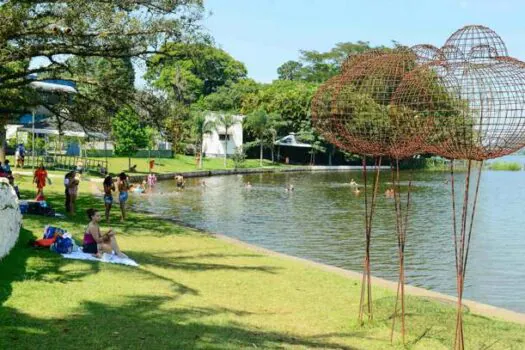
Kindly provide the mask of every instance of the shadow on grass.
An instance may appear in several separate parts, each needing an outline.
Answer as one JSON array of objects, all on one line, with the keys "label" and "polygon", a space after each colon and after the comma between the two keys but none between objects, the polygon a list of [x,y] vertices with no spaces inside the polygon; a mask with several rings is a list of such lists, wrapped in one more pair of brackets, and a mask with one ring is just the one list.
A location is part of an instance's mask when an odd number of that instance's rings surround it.
[{"label": "shadow on grass", "polygon": [[254,256],[261,257],[257,255],[242,254],[238,255],[233,254],[229,255],[221,254],[208,254],[193,256],[181,256],[177,257],[169,256],[162,256],[159,254],[153,254],[135,251],[128,251],[129,255],[136,259],[142,264],[147,265],[152,265],[167,269],[173,269],[191,271],[225,270],[244,272],[261,272],[265,273],[276,274],[280,268],[271,266],[247,265],[213,263],[209,263],[194,261],[186,261],[191,259],[208,258],[212,257],[215,258],[241,257]]},{"label": "shadow on grass", "polygon": [[[322,340],[323,335],[304,337],[291,334],[253,328],[242,324],[242,318],[251,314],[225,308],[198,308],[168,307],[165,303],[173,299],[168,297],[137,296],[129,299],[123,305],[111,305],[88,301],[84,302],[72,315],[64,318],[36,318],[11,308],[3,308],[0,312],[0,348],[6,349],[33,348],[118,349],[228,349],[301,347],[323,349],[357,349],[346,345]],[[234,315],[240,322],[220,322],[220,317],[230,317]]]}]

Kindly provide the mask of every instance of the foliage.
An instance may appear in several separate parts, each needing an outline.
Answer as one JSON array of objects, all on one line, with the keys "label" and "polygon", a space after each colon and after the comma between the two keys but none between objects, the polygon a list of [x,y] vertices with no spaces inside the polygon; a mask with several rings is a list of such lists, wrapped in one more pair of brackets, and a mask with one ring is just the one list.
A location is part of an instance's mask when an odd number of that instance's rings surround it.
[{"label": "foliage", "polygon": [[112,121],[112,134],[115,140],[115,154],[122,156],[126,156],[130,157],[136,153],[141,148],[147,147],[149,141],[147,129],[141,122],[140,118],[132,109],[125,107],[119,111]]},{"label": "foliage", "polygon": [[229,133],[232,127],[242,122],[236,116],[230,113],[224,113],[219,113],[216,117],[216,127],[223,127],[225,136],[224,145],[224,165],[226,168],[227,160],[227,154],[228,144],[230,137]]},{"label": "foliage", "polygon": [[203,148],[203,139],[205,135],[210,134],[215,130],[217,126],[215,120],[208,118],[209,112],[203,111],[198,111],[193,113],[192,124],[192,133],[196,138],[198,149],[197,153],[199,154],[199,168],[202,168]]},{"label": "foliage", "polygon": [[244,124],[249,132],[251,132],[256,138],[255,142],[249,143],[249,147],[258,143],[260,150],[260,162],[262,166],[263,152],[263,146],[269,146],[272,151],[272,163],[273,161],[273,153],[274,145],[279,128],[286,125],[279,114],[273,113],[268,113],[263,109],[259,109],[247,116]]},{"label": "foliage", "polygon": [[488,164],[488,166],[490,170],[497,170],[516,171],[520,171],[523,169],[521,164],[517,162],[496,161]]},{"label": "foliage", "polygon": [[[245,167],[246,159],[246,155],[242,147],[236,147],[234,153],[231,158],[234,163],[234,165],[235,169],[239,168],[243,168]],[[262,166],[262,163],[260,163],[260,166]]]},{"label": "foliage", "polygon": [[204,110],[219,111],[227,111],[235,114],[240,113],[245,99],[250,94],[255,94],[260,90],[260,85],[251,79],[242,79],[233,84],[228,84],[218,87],[217,91],[206,96],[198,102],[199,108]]},{"label": "foliage", "polygon": [[[342,42],[338,43],[329,51],[325,52],[321,52],[314,50],[301,50],[299,61],[288,61],[279,67],[277,71],[281,80],[301,80],[320,83],[324,82],[330,78],[340,73],[342,64],[349,55],[358,54],[366,51],[372,48],[368,42],[359,41],[355,43],[349,42]],[[385,46],[373,47],[375,48],[374,49],[387,50]]]},{"label": "foliage", "polygon": [[234,59],[227,53],[221,49],[212,46],[206,43],[188,44],[175,42],[177,43],[168,43],[163,46],[160,53],[148,60],[145,78],[156,87],[163,90],[176,100],[188,104],[193,102],[216,91],[221,86],[232,84],[246,77],[247,72],[244,64]]}]

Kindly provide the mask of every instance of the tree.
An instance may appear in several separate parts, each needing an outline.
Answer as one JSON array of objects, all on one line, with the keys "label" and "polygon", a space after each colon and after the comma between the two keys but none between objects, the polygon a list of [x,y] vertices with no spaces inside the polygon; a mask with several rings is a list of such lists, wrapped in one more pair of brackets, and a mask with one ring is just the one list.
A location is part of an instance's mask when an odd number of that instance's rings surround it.
[{"label": "tree", "polygon": [[[5,139],[4,127],[9,118],[41,104],[41,98],[32,92],[29,85],[34,79],[41,80],[41,76],[61,77],[73,68],[70,57],[102,57],[116,59],[143,59],[159,51],[162,44],[167,41],[177,42],[182,41],[188,42],[201,35],[199,21],[203,11],[202,0],[123,0],[107,1],[103,0],[21,1],[1,1],[0,14],[2,21],[0,28],[0,116],[0,143]],[[80,91],[75,98],[75,105],[92,105],[97,101]],[[94,125],[91,113],[71,114],[77,121],[86,126]],[[76,77],[82,83],[97,86],[105,82],[98,79]],[[111,90],[108,95],[119,99],[118,91]],[[40,58],[41,64],[30,64],[34,58]],[[3,158],[3,147],[1,147],[0,158]]]},{"label": "tree", "polygon": [[197,145],[200,153],[199,162],[199,168],[202,168],[203,142],[204,135],[211,134],[216,128],[216,122],[208,118],[207,117],[207,113],[203,111],[199,111],[194,113],[192,121],[192,130],[197,139]]},{"label": "tree", "polygon": [[281,65],[277,70],[278,74],[278,79],[283,80],[301,80],[303,77],[303,64],[296,61],[290,60]]},{"label": "tree", "polygon": [[205,110],[220,111],[227,111],[231,113],[240,113],[245,99],[250,94],[255,94],[260,90],[260,85],[251,79],[242,79],[233,84],[229,84],[221,86],[213,93],[206,96],[197,103],[201,109]]},{"label": "tree", "polygon": [[268,145],[270,147],[272,154],[272,162],[274,162],[274,145],[279,127],[286,125],[282,120],[280,115],[273,113],[268,113],[263,109],[259,109],[247,116],[245,123],[247,127],[257,138],[256,143],[258,143],[260,148],[260,166],[262,166],[263,150],[264,145]]},{"label": "tree", "polygon": [[236,60],[224,51],[211,45],[207,42],[186,44],[176,42],[164,44],[160,53],[150,58],[147,63],[147,71],[145,77],[154,86],[164,91],[181,103],[189,104],[216,91],[221,86],[232,84],[246,77],[247,71],[243,63]]},{"label": "tree", "polygon": [[225,131],[224,150],[224,167],[226,167],[227,153],[227,149],[229,138],[229,132],[232,127],[240,123],[240,122],[237,117],[232,114],[226,113],[220,113],[217,118],[217,127],[221,126],[223,127]]},{"label": "tree", "polygon": [[386,46],[371,47],[369,42],[357,41],[356,43],[348,42],[342,42],[338,43],[329,51],[325,52],[321,52],[314,50],[301,50],[300,53],[299,61],[288,61],[279,67],[277,71],[279,75],[279,80],[303,80],[313,82],[321,83],[340,73],[342,64],[346,59],[350,55],[358,54],[371,49],[389,50]]},{"label": "tree", "polygon": [[131,157],[141,148],[147,147],[149,141],[147,129],[142,124],[138,114],[135,113],[134,110],[128,107],[125,107],[120,110],[112,121],[112,133],[115,140],[115,153],[120,156],[127,156],[130,170],[131,168]]}]

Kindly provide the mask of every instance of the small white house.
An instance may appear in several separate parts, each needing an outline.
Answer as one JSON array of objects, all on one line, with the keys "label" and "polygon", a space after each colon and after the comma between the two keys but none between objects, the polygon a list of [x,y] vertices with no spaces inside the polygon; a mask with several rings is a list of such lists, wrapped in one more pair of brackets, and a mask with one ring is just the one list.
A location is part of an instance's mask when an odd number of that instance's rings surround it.
[{"label": "small white house", "polygon": [[236,122],[236,123],[228,129],[228,136],[227,138],[225,127],[218,122],[218,115],[214,113],[211,113],[205,117],[207,121],[212,121],[217,124],[215,129],[209,134],[204,135],[203,140],[203,146],[202,153],[208,157],[222,157],[226,154],[227,156],[232,155],[235,153],[236,148],[242,147],[243,143],[243,133],[242,122],[245,116],[239,115],[232,116]]}]

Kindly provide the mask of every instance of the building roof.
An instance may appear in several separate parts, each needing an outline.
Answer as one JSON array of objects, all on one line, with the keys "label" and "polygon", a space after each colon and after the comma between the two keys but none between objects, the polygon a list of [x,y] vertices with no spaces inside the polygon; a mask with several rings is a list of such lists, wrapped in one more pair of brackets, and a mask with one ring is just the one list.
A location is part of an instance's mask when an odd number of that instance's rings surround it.
[{"label": "building roof", "polygon": [[313,146],[312,145],[300,142],[298,142],[296,138],[295,133],[290,133],[289,135],[284,137],[280,139],[275,142],[275,145],[282,146],[294,147],[305,148],[310,148]]}]

